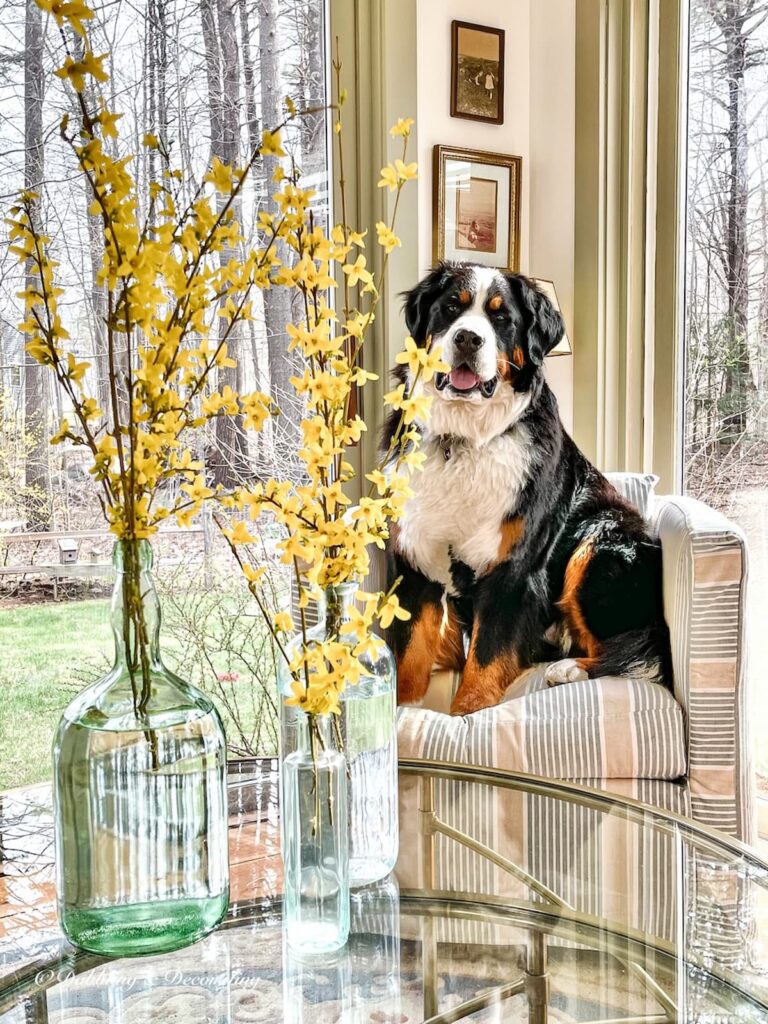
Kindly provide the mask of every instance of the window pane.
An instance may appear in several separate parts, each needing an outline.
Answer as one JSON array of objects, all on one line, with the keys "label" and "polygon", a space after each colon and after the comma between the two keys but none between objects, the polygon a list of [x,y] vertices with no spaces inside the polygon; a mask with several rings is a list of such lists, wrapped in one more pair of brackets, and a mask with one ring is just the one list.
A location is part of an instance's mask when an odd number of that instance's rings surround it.
[{"label": "window pane", "polygon": [[[743,527],[748,539],[750,559],[749,604],[749,658],[755,723],[768,718],[768,690],[762,677],[768,658],[768,370],[768,52],[768,26],[766,5],[746,0],[692,0],[691,13],[688,153],[686,361],[685,380],[684,485],[687,493],[716,508]],[[768,773],[768,741],[759,734],[759,761],[764,778]]]},{"label": "window pane", "polygon": [[[315,111],[288,124],[282,134],[287,158],[257,157],[237,214],[245,240],[240,251],[267,243],[259,228],[259,212],[275,210],[278,164],[287,175],[298,166],[303,186],[314,189],[314,222],[327,227],[329,218],[328,71],[325,0],[137,0],[133,3],[99,3],[88,26],[93,52],[106,55],[111,81],[103,86],[107,108],[120,113],[113,155],[136,154],[129,166],[138,183],[140,222],[148,210],[151,182],[171,183],[178,211],[195,201],[211,157],[242,167],[260,144],[262,132],[287,121],[289,95],[300,111]],[[55,539],[0,542],[0,561],[4,567],[32,565],[52,571],[0,576],[0,599],[14,597],[13,613],[1,607],[0,673],[13,714],[0,721],[0,790],[49,776],[51,735],[59,713],[81,686],[99,677],[109,664],[111,642],[106,612],[110,583],[104,571],[112,545],[83,449],[65,443],[52,448],[48,441],[71,410],[48,372],[25,362],[24,338],[18,331],[24,275],[5,245],[0,247],[0,533],[90,531],[79,543],[80,578],[57,582],[58,596],[79,600],[54,605],[53,569],[59,558]],[[70,147],[58,131],[63,112],[69,112],[69,133],[76,131],[78,98],[53,72],[65,62],[64,42],[77,57],[82,42],[67,28],[64,40],[52,17],[29,0],[4,6],[0,37],[5,57],[0,83],[0,175],[6,200],[28,180],[40,197],[40,219],[65,293],[58,303],[73,355],[92,362],[84,384],[103,410],[108,407],[104,296],[99,284],[101,226]],[[224,713],[233,755],[276,752],[274,670],[268,633],[206,511],[184,535],[170,529],[153,540],[162,592],[168,663],[210,693]],[[252,292],[255,320],[227,339],[238,368],[211,373],[205,388],[267,391],[281,409],[281,417],[261,434],[239,432],[233,417],[215,420],[188,439],[195,459],[204,463],[208,481],[235,482],[234,472],[245,478],[295,475],[301,410],[288,380],[300,367],[289,349],[285,323],[302,318],[297,290],[273,289]],[[276,527],[265,516],[259,531],[258,558],[275,564]],[[274,604],[287,601],[286,569],[278,565],[269,578]],[[90,82],[82,97],[92,114],[100,110]],[[180,481],[170,474],[162,498],[172,499]],[[222,337],[219,317],[209,332],[214,343]],[[39,18],[39,34],[28,33],[28,18]],[[30,181],[30,152],[41,158]],[[182,171],[179,178],[162,176],[169,167]],[[235,242],[224,261],[240,255]],[[52,655],[49,637],[56,634],[58,647]]]}]

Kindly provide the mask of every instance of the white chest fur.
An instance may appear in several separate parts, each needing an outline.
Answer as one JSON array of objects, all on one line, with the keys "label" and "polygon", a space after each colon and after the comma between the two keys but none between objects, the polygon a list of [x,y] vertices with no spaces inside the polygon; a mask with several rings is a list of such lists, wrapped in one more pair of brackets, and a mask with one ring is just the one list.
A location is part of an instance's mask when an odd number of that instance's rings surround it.
[{"label": "white chest fur", "polygon": [[410,483],[415,495],[408,500],[400,522],[399,548],[411,563],[428,577],[450,588],[450,554],[480,573],[497,558],[501,537],[500,527],[505,515],[515,509],[529,472],[529,435],[523,424],[512,430],[478,446],[466,440],[455,441],[448,459],[434,440],[425,442],[429,453],[422,471],[414,474]]}]

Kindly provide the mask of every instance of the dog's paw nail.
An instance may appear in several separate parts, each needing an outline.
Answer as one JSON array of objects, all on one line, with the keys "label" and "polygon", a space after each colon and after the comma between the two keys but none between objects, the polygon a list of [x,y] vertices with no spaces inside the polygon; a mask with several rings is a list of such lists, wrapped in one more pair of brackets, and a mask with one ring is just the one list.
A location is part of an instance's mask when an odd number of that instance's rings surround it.
[{"label": "dog's paw nail", "polygon": [[588,679],[588,673],[573,659],[563,659],[548,666],[545,672],[545,680],[549,686],[584,680]]}]

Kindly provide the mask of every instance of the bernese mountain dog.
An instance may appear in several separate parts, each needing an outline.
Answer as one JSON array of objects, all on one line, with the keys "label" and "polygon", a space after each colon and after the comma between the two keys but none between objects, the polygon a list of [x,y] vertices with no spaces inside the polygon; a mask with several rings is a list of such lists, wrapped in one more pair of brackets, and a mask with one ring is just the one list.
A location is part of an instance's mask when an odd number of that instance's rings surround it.
[{"label": "bernese mountain dog", "polygon": [[[499,703],[509,685],[527,667],[544,661],[549,685],[618,673],[661,683],[669,680],[669,637],[662,610],[660,546],[639,514],[589,462],[562,427],[555,398],[544,378],[543,359],[563,335],[563,321],[549,300],[527,277],[467,263],[442,263],[405,296],[406,327],[418,345],[439,343],[449,371],[417,384],[416,392],[433,396],[427,419],[416,424],[422,436],[423,468],[411,477],[412,494],[388,541],[388,583],[400,578],[398,597],[411,619],[394,622],[388,637],[397,661],[399,703],[419,705],[425,695],[433,667],[462,671],[450,713],[463,715]],[[394,414],[384,428],[383,444],[386,451],[398,418]],[[407,383],[408,368],[399,366],[394,375]]]}]

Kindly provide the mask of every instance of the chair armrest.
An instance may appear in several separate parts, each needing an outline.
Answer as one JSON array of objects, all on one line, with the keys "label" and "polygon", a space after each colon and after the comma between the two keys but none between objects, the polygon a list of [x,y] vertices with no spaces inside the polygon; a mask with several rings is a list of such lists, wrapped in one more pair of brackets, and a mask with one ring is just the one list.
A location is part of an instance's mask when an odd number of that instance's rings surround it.
[{"label": "chair armrest", "polygon": [[754,837],[754,781],[749,733],[746,622],[747,547],[743,531],[720,513],[692,498],[660,495],[655,501],[650,523],[662,542],[664,614],[670,630],[675,696],[685,711],[692,808],[695,817],[749,841]]}]

